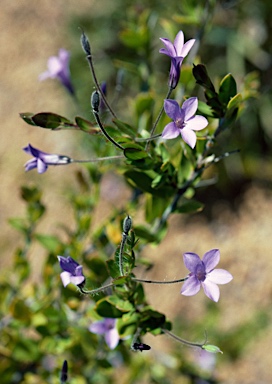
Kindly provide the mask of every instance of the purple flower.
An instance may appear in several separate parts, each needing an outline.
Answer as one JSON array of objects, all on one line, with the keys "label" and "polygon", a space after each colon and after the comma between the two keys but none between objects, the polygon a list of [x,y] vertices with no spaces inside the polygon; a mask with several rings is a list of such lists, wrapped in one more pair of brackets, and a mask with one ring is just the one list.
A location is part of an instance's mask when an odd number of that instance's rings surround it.
[{"label": "purple flower", "polygon": [[23,148],[24,151],[34,157],[34,159],[29,160],[25,165],[25,171],[29,171],[37,167],[38,173],[44,173],[47,169],[49,164],[50,165],[62,165],[69,164],[72,160],[72,159],[66,156],[59,155],[55,154],[51,154],[41,151],[40,150],[33,147],[29,144],[28,145],[28,146]]},{"label": "purple flower", "polygon": [[166,125],[162,133],[162,138],[167,139],[171,139],[175,138],[180,134],[182,138],[191,148],[194,148],[196,143],[196,135],[194,131],[198,131],[204,129],[208,124],[208,120],[204,117],[199,115],[195,115],[198,105],[198,99],[195,97],[191,97],[184,102],[181,109],[177,101],[169,99],[164,99],[164,109],[166,113],[173,121]]},{"label": "purple flower", "polygon": [[191,39],[184,44],[184,35],[182,31],[179,31],[175,38],[174,43],[172,43],[169,39],[165,38],[159,38],[165,44],[165,48],[161,48],[159,52],[165,54],[171,58],[171,65],[169,79],[169,85],[172,89],[176,88],[178,82],[180,77],[180,71],[182,63],[184,59],[187,55],[191,49],[195,42],[195,39]]},{"label": "purple flower", "polygon": [[74,95],[74,89],[71,82],[69,66],[70,54],[67,50],[63,49],[58,50],[60,51],[58,56],[51,56],[48,60],[47,64],[48,68],[48,70],[39,75],[39,80],[42,81],[46,79],[50,78],[54,79],[57,78],[69,92],[73,95]]},{"label": "purple flower", "polygon": [[63,271],[60,275],[62,282],[65,288],[69,283],[71,283],[77,286],[81,285],[85,282],[85,278],[83,274],[82,267],[82,266],[77,263],[74,259],[69,256],[70,257],[57,256],[61,267]]},{"label": "purple flower", "polygon": [[89,331],[95,334],[103,335],[105,339],[106,343],[110,349],[114,349],[117,346],[120,339],[118,332],[116,328],[116,319],[112,318],[105,318],[104,320],[95,322],[89,326]]},{"label": "purple flower", "polygon": [[206,295],[212,300],[216,302],[219,300],[220,292],[217,284],[225,284],[230,282],[234,277],[227,271],[223,269],[213,269],[218,263],[220,259],[220,253],[218,249],[212,249],[204,254],[202,261],[197,254],[193,253],[186,253],[183,255],[184,263],[188,270],[190,271],[188,279],[185,281],[181,290],[181,294],[187,296],[191,296],[197,294],[202,286]]}]

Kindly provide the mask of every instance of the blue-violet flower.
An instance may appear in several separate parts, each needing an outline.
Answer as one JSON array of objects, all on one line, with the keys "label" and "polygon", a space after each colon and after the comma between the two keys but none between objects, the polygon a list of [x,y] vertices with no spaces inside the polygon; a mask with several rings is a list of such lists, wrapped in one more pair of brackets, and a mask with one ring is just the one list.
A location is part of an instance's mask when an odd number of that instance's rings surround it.
[{"label": "blue-violet flower", "polygon": [[63,165],[71,163],[72,159],[66,156],[59,155],[55,154],[51,154],[47,153],[35,148],[29,144],[25,148],[24,146],[23,150],[34,157],[34,159],[29,160],[25,165],[25,170],[28,171],[33,170],[31,169],[37,168],[38,173],[44,173],[47,169],[49,164],[50,165]]},{"label": "blue-violet flower", "polygon": [[61,267],[63,271],[60,275],[62,282],[65,288],[69,283],[71,283],[77,286],[82,285],[84,284],[85,280],[85,278],[83,274],[82,266],[77,263],[72,257],[68,256],[69,257],[57,256]]},{"label": "blue-violet flower", "polygon": [[190,272],[186,281],[185,281],[181,290],[181,294],[187,296],[191,296],[197,294],[202,286],[206,295],[212,300],[216,302],[219,300],[220,292],[217,284],[226,284],[230,282],[234,277],[227,271],[223,269],[213,269],[219,263],[220,257],[220,253],[218,249],[212,249],[204,254],[202,261],[197,254],[193,253],[186,253],[183,255],[184,263],[187,268]]},{"label": "blue-violet flower", "polygon": [[48,70],[39,75],[39,80],[42,81],[46,79],[51,78],[53,79],[57,78],[68,91],[73,95],[74,95],[74,89],[71,82],[70,75],[69,64],[70,58],[70,54],[67,50],[63,49],[60,49],[59,52],[58,56],[52,56],[48,59],[47,66],[48,66]]},{"label": "blue-violet flower", "polygon": [[170,57],[171,61],[170,73],[169,78],[169,87],[175,89],[178,83],[180,76],[180,71],[182,63],[184,59],[188,54],[195,42],[195,39],[191,39],[184,44],[184,35],[182,31],[179,31],[175,38],[173,44],[168,38],[159,38],[165,44],[165,48],[160,49],[160,53],[164,54]]},{"label": "blue-violet flower", "polygon": [[198,131],[204,129],[208,124],[208,120],[204,117],[199,115],[195,115],[198,105],[198,99],[195,97],[191,97],[184,102],[181,109],[177,101],[170,99],[164,99],[164,109],[166,113],[173,121],[166,125],[162,133],[162,138],[167,139],[171,139],[175,138],[180,134],[182,138],[191,148],[194,148],[196,144],[196,135],[194,131]]},{"label": "blue-violet flower", "polygon": [[112,318],[105,318],[104,320],[95,322],[89,326],[89,331],[95,334],[103,335],[106,343],[110,349],[114,349],[118,344],[120,339],[118,332],[116,328],[116,319]]}]

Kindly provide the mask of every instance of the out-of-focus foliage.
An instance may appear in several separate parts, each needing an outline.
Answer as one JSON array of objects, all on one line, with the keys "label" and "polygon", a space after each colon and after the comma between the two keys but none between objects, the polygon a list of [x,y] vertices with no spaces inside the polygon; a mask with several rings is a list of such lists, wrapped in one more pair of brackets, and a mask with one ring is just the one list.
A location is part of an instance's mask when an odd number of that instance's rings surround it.
[{"label": "out-of-focus foliage", "polygon": [[[26,205],[25,218],[11,218],[10,223],[22,236],[22,246],[15,253],[13,271],[1,275],[0,288],[0,335],[1,383],[59,383],[59,375],[63,361],[68,360],[71,377],[68,383],[120,383],[120,371],[126,383],[156,383],[167,384],[183,378],[186,384],[198,379],[208,383],[218,382],[209,374],[186,361],[186,349],[177,344],[171,355],[158,350],[162,358],[156,359],[147,352],[137,353],[130,350],[131,337],[137,330],[136,323],[142,328],[142,337],[147,333],[160,334],[162,328],[170,329],[170,322],[163,314],[149,306],[142,284],[136,284],[125,276],[118,282],[119,272],[118,267],[123,219],[128,212],[132,217],[143,210],[144,224],[133,226],[124,252],[124,264],[127,271],[132,274],[135,264],[144,269],[151,268],[151,261],[141,258],[141,250],[147,243],[158,244],[166,233],[169,214],[199,212],[203,207],[202,195],[194,189],[209,184],[209,180],[201,179],[205,167],[226,152],[241,149],[240,153],[216,165],[219,178],[217,186],[205,187],[205,191],[217,189],[220,194],[231,198],[245,182],[257,176],[265,183],[267,174],[260,172],[263,159],[269,157],[271,152],[271,24],[268,18],[272,11],[270,1],[203,1],[133,2],[121,1],[108,2],[100,14],[87,15],[84,19],[72,18],[68,27],[71,37],[72,54],[71,71],[81,112],[76,116],[63,117],[55,113],[22,113],[21,117],[29,124],[53,130],[76,129],[88,134],[82,144],[82,153],[102,157],[116,154],[116,150],[97,134],[98,129],[90,112],[90,94],[94,88],[79,42],[78,25],[89,37],[98,79],[107,81],[108,97],[119,118],[111,120],[106,112],[103,116],[103,122],[111,136],[124,147],[125,159],[114,164],[90,164],[85,167],[85,173],[78,173],[78,191],[69,191],[70,203],[74,211],[75,222],[63,229],[63,238],[37,232],[37,225],[46,213],[40,189],[36,187],[22,186],[21,193]],[[194,150],[176,141],[151,143],[149,153],[142,142],[133,140],[147,138],[167,92],[169,61],[157,52],[161,46],[158,37],[168,37],[171,41],[182,28],[187,39],[198,36],[199,46],[189,56],[182,68],[180,84],[173,94],[178,101],[193,94],[200,98],[199,112],[210,119],[210,125]],[[223,335],[215,329],[221,313],[212,305],[208,305],[204,318],[191,322],[185,318],[179,319],[179,332],[186,331],[197,337],[202,337],[204,323],[214,344],[224,342],[224,354],[232,359],[237,359],[252,335],[268,324],[270,314],[262,313],[231,333]],[[116,208],[99,227],[93,224],[93,213],[100,200],[100,179],[108,171],[121,175],[131,189],[131,198],[124,201],[121,208]],[[60,270],[56,255],[70,256],[82,264],[89,289],[98,288],[111,277],[115,281],[113,290],[90,297],[83,296],[71,285],[64,289],[61,285],[59,277]],[[115,350],[110,351],[102,338],[89,332],[88,325],[102,317],[114,317],[118,319],[117,327],[122,340]],[[30,245],[40,243],[47,253],[40,276],[31,267],[28,257]],[[156,128],[159,133],[169,121],[164,115]],[[181,194],[174,205],[177,190]]]}]

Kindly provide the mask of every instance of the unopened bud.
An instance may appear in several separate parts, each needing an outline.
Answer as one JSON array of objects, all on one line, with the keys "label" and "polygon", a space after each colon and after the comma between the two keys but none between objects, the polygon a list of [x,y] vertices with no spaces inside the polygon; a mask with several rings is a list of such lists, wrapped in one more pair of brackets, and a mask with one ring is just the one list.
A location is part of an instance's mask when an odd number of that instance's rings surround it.
[{"label": "unopened bud", "polygon": [[91,55],[91,50],[90,46],[89,41],[83,30],[82,29],[82,33],[80,39],[81,44],[83,49],[86,54],[87,55]]},{"label": "unopened bud", "polygon": [[62,384],[67,382],[68,376],[68,364],[66,360],[64,360],[61,372],[61,378],[60,376],[61,384]]},{"label": "unopened bud", "polygon": [[123,231],[127,236],[131,228],[132,224],[132,218],[131,220],[130,216],[128,216],[124,219],[123,226]]},{"label": "unopened bud", "polygon": [[203,345],[202,348],[203,349],[208,352],[213,353],[222,353],[223,355],[223,352],[219,349],[220,348],[214,345],[209,345],[209,344],[207,345]]},{"label": "unopened bud", "polygon": [[100,96],[98,91],[94,91],[91,96],[91,104],[93,111],[98,113],[99,112]]}]

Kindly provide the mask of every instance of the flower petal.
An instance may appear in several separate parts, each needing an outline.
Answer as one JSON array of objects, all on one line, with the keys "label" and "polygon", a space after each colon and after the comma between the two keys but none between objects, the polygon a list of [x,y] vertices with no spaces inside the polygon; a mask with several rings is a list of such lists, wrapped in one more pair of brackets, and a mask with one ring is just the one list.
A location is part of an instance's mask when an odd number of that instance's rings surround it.
[{"label": "flower petal", "polygon": [[208,273],[207,276],[206,280],[207,279],[212,282],[216,284],[226,284],[230,282],[233,278],[233,276],[227,271],[223,269],[215,269]]},{"label": "flower petal", "polygon": [[99,321],[92,323],[89,327],[89,331],[95,334],[104,334],[107,330],[107,328],[104,320],[100,321]]},{"label": "flower petal", "polygon": [[46,171],[48,167],[46,163],[42,160],[39,158],[37,158],[37,169],[39,174],[40,172],[40,174],[45,172]]},{"label": "flower petal", "polygon": [[205,293],[207,297],[208,297],[212,300],[216,302],[218,302],[220,295],[220,291],[217,285],[207,279],[205,281],[201,283]]},{"label": "flower petal", "polygon": [[198,115],[195,116],[186,121],[186,128],[197,131],[204,129],[208,124],[208,120],[205,117]]},{"label": "flower petal", "polygon": [[114,349],[118,344],[120,338],[118,332],[116,328],[113,328],[106,332],[105,336],[105,340],[110,349]]},{"label": "flower petal", "polygon": [[181,132],[182,139],[192,148],[194,148],[196,144],[196,135],[194,131],[186,127],[182,129]]},{"label": "flower petal", "polygon": [[75,285],[77,286],[81,284],[85,281],[85,277],[83,276],[75,276],[71,275],[70,278],[70,282]]},{"label": "flower petal", "polygon": [[60,274],[60,275],[62,282],[65,288],[71,281],[71,274],[69,272],[65,271]]},{"label": "flower petal", "polygon": [[167,115],[173,120],[175,120],[179,117],[180,113],[180,107],[176,100],[169,99],[165,99],[164,102],[164,109]]},{"label": "flower petal", "polygon": [[29,171],[37,167],[37,161],[36,159],[32,159],[28,161],[27,161],[24,166],[25,166],[25,171]]},{"label": "flower petal", "polygon": [[183,46],[181,52],[179,52],[179,55],[183,57],[186,57],[193,46],[196,40],[195,39],[191,39],[187,41]]},{"label": "flower petal", "polygon": [[182,110],[184,110],[185,114],[185,121],[187,122],[190,118],[194,116],[197,110],[198,104],[198,98],[196,97],[192,97],[188,99],[184,101],[184,102],[182,105]]},{"label": "flower petal", "polygon": [[179,31],[174,40],[174,45],[173,43],[176,53],[175,57],[176,56],[182,56],[181,52],[182,52],[184,45],[184,36],[183,31]]},{"label": "flower petal", "polygon": [[161,137],[164,139],[173,139],[179,136],[180,132],[181,132],[179,128],[177,128],[174,122],[170,122],[170,123],[166,125],[162,133]]},{"label": "flower petal", "polygon": [[190,276],[184,283],[181,290],[181,294],[185,295],[186,296],[191,296],[196,294],[199,292],[201,285],[201,284],[195,276]]},{"label": "flower petal", "polygon": [[220,253],[219,249],[212,249],[204,254],[203,258],[203,262],[205,266],[206,270],[206,273],[208,273],[213,269],[214,269],[217,264],[219,263],[220,259]]},{"label": "flower petal", "polygon": [[162,52],[160,49],[160,53],[166,54],[171,57],[173,57],[177,56],[176,53],[176,51],[173,44],[169,39],[165,38],[160,38],[160,40],[164,43],[166,50],[168,53],[164,52],[166,51]]},{"label": "flower petal", "polygon": [[197,254],[188,252],[183,254],[183,260],[186,267],[190,272],[194,273],[196,268],[199,263],[201,263],[201,260]]}]

